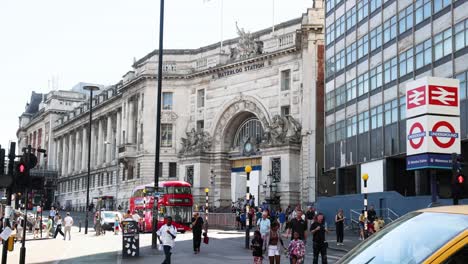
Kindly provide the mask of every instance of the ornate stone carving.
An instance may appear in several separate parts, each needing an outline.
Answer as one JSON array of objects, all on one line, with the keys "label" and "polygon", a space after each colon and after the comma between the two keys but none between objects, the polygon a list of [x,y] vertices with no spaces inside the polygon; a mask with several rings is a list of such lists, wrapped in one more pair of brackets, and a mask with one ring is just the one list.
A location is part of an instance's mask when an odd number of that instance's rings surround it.
[{"label": "ornate stone carving", "polygon": [[264,146],[275,146],[287,144],[292,143],[301,143],[301,131],[302,127],[300,123],[291,116],[284,116],[276,115],[272,118],[272,122],[264,128],[264,136],[262,144]]},{"label": "ornate stone carving", "polygon": [[179,155],[184,156],[198,155],[201,154],[210,148],[212,144],[212,139],[208,132],[202,131],[196,131],[193,127],[192,130],[186,133],[186,138],[181,138],[182,149],[180,150]]},{"label": "ornate stone carving", "polygon": [[255,41],[253,36],[250,32],[246,32],[243,28],[239,28],[236,21],[236,26],[237,32],[239,36],[239,41],[237,47],[230,48],[230,57],[232,60],[249,58],[255,55],[263,53],[263,41]]},{"label": "ornate stone carving", "polygon": [[175,112],[171,111],[163,111],[161,117],[161,122],[165,123],[169,123],[173,122],[177,120],[178,116]]}]

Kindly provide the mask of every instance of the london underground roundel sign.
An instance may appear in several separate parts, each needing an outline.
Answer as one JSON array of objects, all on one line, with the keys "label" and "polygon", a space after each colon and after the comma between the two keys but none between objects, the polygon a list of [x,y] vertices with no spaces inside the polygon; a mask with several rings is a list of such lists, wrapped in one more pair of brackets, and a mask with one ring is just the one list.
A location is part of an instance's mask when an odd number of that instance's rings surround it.
[{"label": "london underground roundel sign", "polygon": [[[455,142],[458,137],[458,133],[456,133],[455,128],[449,122],[445,121],[440,121],[435,123],[432,129],[433,130],[429,132],[429,135],[437,146],[441,148],[448,148],[452,146]],[[448,140],[441,140],[441,138],[448,138]],[[449,131],[444,131],[447,130]]]},{"label": "london underground roundel sign", "polygon": [[409,132],[408,139],[411,146],[415,149],[419,149],[423,143],[424,141],[424,137],[426,136],[426,132],[425,132],[423,127],[421,123],[417,122],[415,122],[411,127]]}]

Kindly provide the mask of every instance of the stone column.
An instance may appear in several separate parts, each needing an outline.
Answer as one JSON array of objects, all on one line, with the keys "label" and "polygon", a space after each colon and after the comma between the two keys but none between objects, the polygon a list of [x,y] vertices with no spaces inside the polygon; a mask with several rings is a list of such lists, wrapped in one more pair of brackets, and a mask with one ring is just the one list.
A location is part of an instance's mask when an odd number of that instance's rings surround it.
[{"label": "stone column", "polygon": [[128,116],[127,120],[128,120],[127,138],[127,142],[131,144],[137,143],[135,142],[134,141],[134,103],[133,99],[128,102]]},{"label": "stone column", "polygon": [[67,137],[64,135],[62,138],[62,165],[61,174],[63,175],[67,175],[67,161],[68,157],[67,152]]},{"label": "stone column", "polygon": [[73,165],[73,145],[74,145],[72,133],[70,133],[68,140],[69,141],[68,154],[68,174],[70,174],[72,173],[74,168]]},{"label": "stone column", "polygon": [[[90,137],[91,145],[91,149],[87,150],[91,152],[91,166],[93,166],[93,168],[96,164],[96,153],[95,148],[96,144],[95,139],[95,128],[93,124],[91,127],[91,139]],[[89,143],[88,144],[89,146]]]},{"label": "stone column", "polygon": [[74,170],[75,172],[79,172],[80,170],[80,164],[81,158],[80,151],[81,153],[82,144],[79,130],[76,130],[75,137],[75,158]]},{"label": "stone column", "polygon": [[88,129],[88,125],[87,125],[83,128],[82,135],[82,141],[83,147],[82,145],[81,162],[81,170],[84,171],[87,169],[88,153],[88,135],[87,133]]},{"label": "stone column", "polygon": [[114,144],[112,140],[112,115],[108,115],[107,120],[107,135],[106,140],[108,143],[106,146],[106,162],[108,165],[111,161],[111,158],[112,148],[116,146],[112,145]]},{"label": "stone column", "polygon": [[117,111],[116,116],[116,144],[117,146],[121,145],[121,137],[122,133],[121,122],[121,113],[118,109]]},{"label": "stone column", "polygon": [[103,145],[104,141],[103,139],[104,135],[103,128],[103,119],[99,119],[98,124],[98,138],[96,143],[97,145],[97,164],[98,166],[102,164],[103,162],[103,150],[104,146]]}]

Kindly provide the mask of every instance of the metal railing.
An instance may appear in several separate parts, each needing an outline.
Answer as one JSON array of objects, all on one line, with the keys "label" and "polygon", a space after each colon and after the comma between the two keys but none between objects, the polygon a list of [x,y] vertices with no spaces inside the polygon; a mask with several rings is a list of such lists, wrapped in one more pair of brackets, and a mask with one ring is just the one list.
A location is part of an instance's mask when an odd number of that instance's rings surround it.
[{"label": "metal railing", "polygon": [[[377,213],[377,217],[381,217],[384,219],[385,223],[390,223],[394,221],[400,217],[400,216],[391,209],[389,208],[384,208],[380,209],[375,209],[376,213]],[[359,228],[359,218],[362,209],[350,209],[350,224],[352,229]]]},{"label": "metal railing", "polygon": [[[235,228],[236,226],[236,214],[234,213],[208,213],[208,222],[210,227],[217,227],[230,228],[228,227]],[[200,213],[200,214],[204,219],[205,217],[205,213]]]}]

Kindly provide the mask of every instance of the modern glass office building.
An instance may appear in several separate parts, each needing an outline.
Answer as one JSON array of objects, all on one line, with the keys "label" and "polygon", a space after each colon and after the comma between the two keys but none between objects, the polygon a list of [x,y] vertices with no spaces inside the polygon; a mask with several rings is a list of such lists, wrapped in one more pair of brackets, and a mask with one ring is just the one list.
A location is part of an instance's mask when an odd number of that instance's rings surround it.
[{"label": "modern glass office building", "polygon": [[[409,81],[425,76],[456,78],[460,80],[462,154],[468,155],[468,103],[467,99],[468,43],[468,1],[428,0],[373,0],[369,1],[343,0],[327,0],[326,6],[326,67],[325,132],[326,136],[324,169],[319,186],[322,195],[327,195],[361,193],[361,173],[369,173],[369,192],[397,191],[403,195],[420,195],[429,194],[429,179],[428,175],[406,171],[406,149],[405,84]],[[450,171],[437,171],[440,197],[450,195]]]}]

